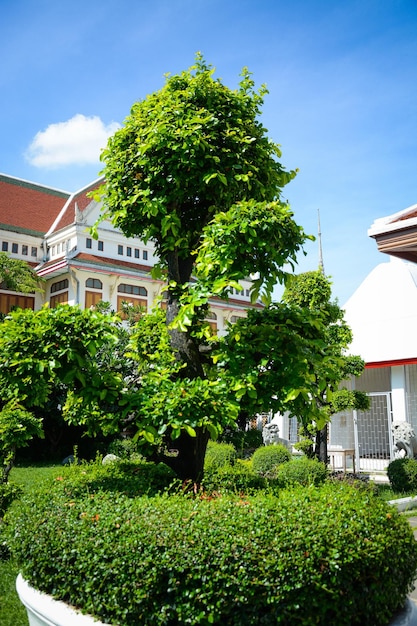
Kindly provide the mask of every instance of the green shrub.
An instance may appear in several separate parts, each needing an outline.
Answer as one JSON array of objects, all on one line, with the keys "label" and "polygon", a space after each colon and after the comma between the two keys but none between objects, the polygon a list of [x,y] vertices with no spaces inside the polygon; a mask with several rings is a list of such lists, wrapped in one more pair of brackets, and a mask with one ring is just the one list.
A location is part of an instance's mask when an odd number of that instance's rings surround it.
[{"label": "green shrub", "polygon": [[278,498],[264,492],[252,497],[227,496],[205,499],[179,495],[130,498],[118,493],[84,492],[74,499],[61,481],[53,488],[34,493],[12,505],[8,513],[11,548],[25,578],[37,588],[73,604],[111,624],[166,626],[176,624],[262,625],[345,626],[379,626],[387,623],[396,609],[402,605],[416,575],[417,545],[408,522],[379,498],[342,483],[281,491]]},{"label": "green shrub", "polygon": [[152,495],[164,491],[177,482],[176,475],[169,467],[162,463],[157,464],[144,461],[120,461],[103,465],[99,457],[95,461],[88,463],[74,464],[63,468],[60,476],[54,479],[64,485],[68,492],[74,497],[89,492],[105,491],[122,493],[130,497],[141,495]]},{"label": "green shrub", "polygon": [[330,474],[325,464],[316,459],[313,459],[303,456],[299,458],[291,460],[278,466],[276,470],[276,482],[281,487],[289,487],[297,484],[306,486],[311,485],[318,485],[323,483]]},{"label": "green shrub", "polygon": [[6,511],[14,499],[20,496],[22,492],[22,488],[18,485],[9,482],[3,483],[0,482],[0,520],[4,515]]},{"label": "green shrub", "polygon": [[254,471],[263,476],[274,477],[277,466],[283,463],[288,462],[291,458],[291,453],[285,446],[281,444],[271,445],[262,447],[255,450],[252,459],[252,463]]},{"label": "green shrub", "polygon": [[141,457],[137,443],[130,438],[117,438],[110,443],[108,447],[107,453],[115,455],[121,459],[126,460],[139,460]]},{"label": "green shrub", "polygon": [[394,491],[399,493],[404,492],[417,491],[417,460],[412,459],[405,457],[406,458],[395,459],[388,465],[387,474],[391,485]]},{"label": "green shrub", "polygon": [[234,464],[237,458],[237,454],[236,450],[232,444],[220,443],[213,441],[209,441],[208,444],[205,459],[204,467],[205,471],[216,470],[225,466],[230,466]]},{"label": "green shrub", "polygon": [[253,471],[251,463],[238,459],[234,465],[226,465],[210,470],[206,470],[203,478],[202,485],[204,492],[209,493],[215,492],[220,494],[229,493],[252,493],[267,486],[266,479]]}]

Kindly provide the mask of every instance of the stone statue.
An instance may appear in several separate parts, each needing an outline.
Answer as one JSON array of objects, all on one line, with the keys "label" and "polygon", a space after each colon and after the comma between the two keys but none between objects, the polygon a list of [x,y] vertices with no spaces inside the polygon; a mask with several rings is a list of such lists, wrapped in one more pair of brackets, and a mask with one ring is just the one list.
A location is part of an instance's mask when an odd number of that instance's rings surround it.
[{"label": "stone statue", "polygon": [[272,421],[265,425],[262,432],[263,440],[265,446],[268,445],[281,444],[285,446],[291,450],[291,443],[287,440],[279,437],[279,427],[277,423]]},{"label": "stone statue", "polygon": [[395,458],[407,457],[413,459],[417,457],[417,439],[413,428],[408,422],[402,421],[393,421],[392,426],[392,430],[394,442],[394,454]]}]

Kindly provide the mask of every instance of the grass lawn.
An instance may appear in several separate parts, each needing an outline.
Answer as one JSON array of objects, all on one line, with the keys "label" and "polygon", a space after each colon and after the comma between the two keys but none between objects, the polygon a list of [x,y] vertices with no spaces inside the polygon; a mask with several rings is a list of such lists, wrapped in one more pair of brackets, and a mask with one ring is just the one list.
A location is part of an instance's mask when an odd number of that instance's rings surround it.
[{"label": "grass lawn", "polygon": [[[15,583],[18,572],[16,565],[10,560],[4,561],[0,560],[0,626],[27,626],[28,622],[26,611],[18,598],[15,588]],[[62,468],[58,465],[53,466],[44,466],[40,467],[34,466],[13,468],[10,477],[10,482],[20,484],[24,490],[30,490],[34,485],[47,478],[59,475]]]}]

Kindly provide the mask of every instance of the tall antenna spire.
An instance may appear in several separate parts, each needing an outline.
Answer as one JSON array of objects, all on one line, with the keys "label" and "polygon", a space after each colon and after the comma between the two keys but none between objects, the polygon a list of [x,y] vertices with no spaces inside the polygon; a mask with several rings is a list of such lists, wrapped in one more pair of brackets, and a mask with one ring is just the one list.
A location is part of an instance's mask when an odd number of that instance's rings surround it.
[{"label": "tall antenna spire", "polygon": [[320,215],[320,210],[318,208],[318,233],[319,253],[319,271],[325,274],[324,267],[323,259],[322,244],[321,234]]}]

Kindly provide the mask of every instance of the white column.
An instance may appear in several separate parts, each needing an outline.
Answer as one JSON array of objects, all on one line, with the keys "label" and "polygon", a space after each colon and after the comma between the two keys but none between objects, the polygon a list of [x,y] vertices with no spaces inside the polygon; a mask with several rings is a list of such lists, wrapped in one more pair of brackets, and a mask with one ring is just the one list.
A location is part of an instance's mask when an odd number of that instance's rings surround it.
[{"label": "white column", "polygon": [[407,421],[406,398],[406,389],[405,366],[401,365],[402,366],[395,366],[391,367],[391,376],[392,398],[392,413],[393,421]]}]

